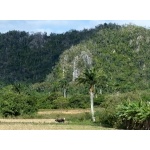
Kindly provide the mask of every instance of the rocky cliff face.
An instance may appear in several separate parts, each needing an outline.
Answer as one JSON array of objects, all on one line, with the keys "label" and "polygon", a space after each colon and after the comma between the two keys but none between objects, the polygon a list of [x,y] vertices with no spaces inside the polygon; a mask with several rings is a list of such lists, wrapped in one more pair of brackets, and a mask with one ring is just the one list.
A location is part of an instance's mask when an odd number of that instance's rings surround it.
[{"label": "rocky cliff face", "polygon": [[60,60],[60,68],[62,68],[62,77],[65,78],[66,74],[70,74],[73,82],[76,78],[78,78],[82,71],[83,70],[87,67],[91,67],[92,65],[92,54],[86,47],[80,48],[82,47],[73,47],[69,50],[64,52],[61,57]]}]

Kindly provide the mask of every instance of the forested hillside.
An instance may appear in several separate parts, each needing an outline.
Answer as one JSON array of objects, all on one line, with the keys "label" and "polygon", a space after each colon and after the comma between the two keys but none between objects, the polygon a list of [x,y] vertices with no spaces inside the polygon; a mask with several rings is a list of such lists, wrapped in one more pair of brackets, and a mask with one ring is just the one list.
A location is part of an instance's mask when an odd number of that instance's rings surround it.
[{"label": "forested hillside", "polygon": [[94,30],[86,30],[86,29],[82,31],[71,30],[67,32],[62,34],[58,34],[52,33],[48,36],[47,33],[35,33],[29,34],[28,32],[20,31],[10,31],[6,33],[2,34],[1,32],[0,37],[0,81],[10,84],[10,83],[19,82],[25,82],[32,83],[44,81],[46,75],[50,73],[55,64],[58,60],[60,54],[65,50],[70,48],[70,47],[79,43],[83,40],[85,40],[91,37],[93,33]]},{"label": "forested hillside", "polygon": [[150,62],[150,30],[145,28],[133,25],[127,25],[121,26],[114,24],[105,24],[107,23],[97,26],[93,29],[79,31],[71,30],[62,34],[51,33],[49,36],[45,33],[34,33],[30,34],[23,31],[10,31],[0,35],[0,81],[9,84],[16,82],[34,83],[39,82],[37,83],[44,82],[39,85],[45,86],[49,83],[51,84],[51,88],[55,88],[60,87],[60,80],[64,80],[68,86],[73,86],[75,79],[78,78],[85,68],[90,67],[95,67],[99,71],[103,71],[106,76],[105,80],[101,81],[97,85],[98,89],[102,92],[110,93],[115,92],[122,92],[131,91],[137,89],[148,89],[150,85],[150,68],[149,70]]},{"label": "forested hillside", "polygon": [[71,91],[71,85],[75,90],[74,83],[75,79],[81,75],[85,68],[92,67],[96,68],[97,72],[105,72],[105,78],[97,83],[97,89],[101,92],[108,93],[125,92],[137,90],[142,90],[150,88],[150,67],[149,69],[150,63],[150,30],[142,27],[131,25],[123,26],[119,26],[111,24],[104,24],[104,26],[99,26],[95,28],[95,31],[91,38],[83,41],[78,44],[73,46],[62,53],[59,60],[52,73],[47,76],[46,82],[53,83],[57,83],[61,80],[65,79],[68,84],[69,82],[69,88],[68,92]]}]

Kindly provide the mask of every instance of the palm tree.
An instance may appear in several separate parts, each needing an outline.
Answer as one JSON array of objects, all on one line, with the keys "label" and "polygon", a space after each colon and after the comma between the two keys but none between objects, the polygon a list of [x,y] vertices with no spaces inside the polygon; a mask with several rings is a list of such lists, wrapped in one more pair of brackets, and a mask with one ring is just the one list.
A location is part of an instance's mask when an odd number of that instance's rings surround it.
[{"label": "palm tree", "polygon": [[92,69],[86,69],[83,73],[83,75],[78,78],[77,79],[78,84],[79,83],[88,84],[89,86],[90,99],[91,105],[91,109],[92,119],[94,123],[95,121],[94,112],[94,108],[93,104],[94,104],[93,100],[94,96],[94,85],[95,85],[97,81],[97,77],[96,73],[95,68],[90,68]]},{"label": "palm tree", "polygon": [[93,122],[95,122],[94,111],[94,101],[93,101],[95,89],[95,85],[96,83],[100,85],[101,84],[103,84],[103,80],[106,80],[107,79],[107,75],[105,74],[103,70],[99,70],[93,67],[89,69],[87,68],[86,68],[82,75],[78,78],[75,80],[79,83],[88,84],[89,86],[90,99],[91,105],[91,110],[92,118]]}]

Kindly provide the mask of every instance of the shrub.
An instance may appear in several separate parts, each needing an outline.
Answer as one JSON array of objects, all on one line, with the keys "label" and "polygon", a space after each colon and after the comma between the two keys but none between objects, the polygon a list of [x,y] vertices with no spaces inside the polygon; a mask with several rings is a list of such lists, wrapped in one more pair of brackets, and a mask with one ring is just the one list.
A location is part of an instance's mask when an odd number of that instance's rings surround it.
[{"label": "shrub", "polygon": [[141,96],[142,100],[150,102],[150,90],[145,91],[141,92]]},{"label": "shrub", "polygon": [[69,102],[67,98],[61,97],[59,97],[53,101],[53,106],[51,106],[55,109],[60,109],[58,108],[63,109],[70,107],[69,106]]},{"label": "shrub", "polygon": [[124,102],[128,99],[132,100],[133,101],[138,101],[136,100],[140,99],[140,94],[137,92],[129,92],[127,93],[119,93],[108,95],[105,96],[105,100],[102,102],[101,106],[103,106],[105,108],[110,107],[108,106],[113,105],[115,107],[120,104]]},{"label": "shrub", "polygon": [[69,98],[69,106],[72,108],[86,108],[90,107],[90,100],[89,96],[85,95],[75,95]]},{"label": "shrub", "polygon": [[57,99],[57,98],[62,96],[62,94],[58,92],[51,93],[51,94],[46,93],[42,92],[44,93],[35,92],[35,97],[37,98],[38,104],[38,108],[41,109],[49,109],[53,108],[53,101]]},{"label": "shrub", "polygon": [[1,96],[0,101],[0,112],[3,117],[15,117],[19,116],[30,115],[28,116],[32,115],[37,112],[37,102],[35,98],[29,95],[27,95],[23,93],[17,94],[19,93],[17,93],[12,90],[12,86],[9,86],[5,88],[1,91],[0,92]]},{"label": "shrub", "polygon": [[22,115],[27,115],[31,116],[38,111],[37,104],[37,99],[33,96],[24,96],[23,101],[24,106],[22,107],[23,111],[22,109]]},{"label": "shrub", "polygon": [[101,103],[105,101],[105,97],[102,93],[102,95],[98,95],[98,97],[96,98],[94,98],[94,105],[97,106],[101,105]]},{"label": "shrub", "polygon": [[101,124],[99,125],[102,125],[108,127],[114,127],[114,125],[116,121],[117,117],[116,119],[116,110],[113,108],[108,108],[110,109],[106,108],[108,109],[103,109],[100,111],[96,111],[95,115],[96,117],[97,122]]},{"label": "shrub", "polygon": [[35,98],[36,96],[37,101],[37,105],[38,109],[50,109],[52,104],[51,103],[48,99],[47,101],[48,94],[43,93],[39,93],[37,91],[34,95]]},{"label": "shrub", "polygon": [[63,95],[59,92],[54,92],[50,94],[47,98],[47,100],[51,101],[52,104],[53,100],[56,100],[57,98],[62,96]]}]

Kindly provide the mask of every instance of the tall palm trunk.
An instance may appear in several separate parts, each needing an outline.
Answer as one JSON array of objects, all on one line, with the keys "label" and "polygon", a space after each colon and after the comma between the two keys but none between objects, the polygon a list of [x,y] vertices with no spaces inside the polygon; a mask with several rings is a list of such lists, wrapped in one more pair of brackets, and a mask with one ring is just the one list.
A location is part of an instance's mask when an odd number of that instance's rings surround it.
[{"label": "tall palm trunk", "polygon": [[93,122],[95,122],[94,111],[94,104],[93,100],[94,96],[94,91],[93,93],[94,89],[92,85],[90,89],[90,94],[91,108],[91,113]]}]

